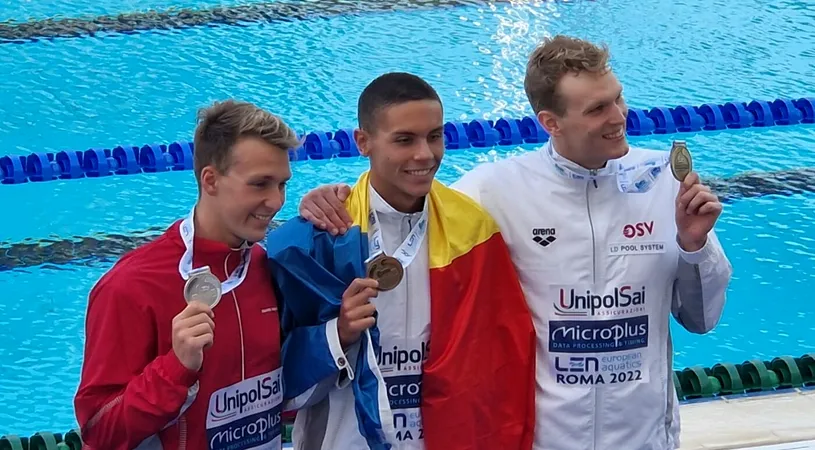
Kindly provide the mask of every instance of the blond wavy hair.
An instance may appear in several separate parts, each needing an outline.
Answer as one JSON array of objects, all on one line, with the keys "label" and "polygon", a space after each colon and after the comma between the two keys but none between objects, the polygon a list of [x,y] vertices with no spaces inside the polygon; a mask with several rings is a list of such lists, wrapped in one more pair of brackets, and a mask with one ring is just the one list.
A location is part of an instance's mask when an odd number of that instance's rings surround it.
[{"label": "blond wavy hair", "polygon": [[231,100],[216,103],[198,111],[198,123],[194,138],[194,169],[196,178],[200,180],[201,171],[208,165],[213,165],[220,173],[224,173],[229,169],[231,161],[230,154],[232,147],[241,139],[247,137],[259,138],[282,151],[297,148],[301,143],[295,131],[291,128],[279,117],[250,103]]},{"label": "blond wavy hair", "polygon": [[560,80],[569,72],[577,74],[584,72],[603,74],[610,70],[609,62],[610,56],[608,48],[605,44],[599,45],[578,38],[562,35],[557,35],[543,41],[531,54],[528,61],[524,84],[525,91],[531,106],[536,114],[543,110],[550,111],[561,117],[565,112],[565,107],[557,89]]}]

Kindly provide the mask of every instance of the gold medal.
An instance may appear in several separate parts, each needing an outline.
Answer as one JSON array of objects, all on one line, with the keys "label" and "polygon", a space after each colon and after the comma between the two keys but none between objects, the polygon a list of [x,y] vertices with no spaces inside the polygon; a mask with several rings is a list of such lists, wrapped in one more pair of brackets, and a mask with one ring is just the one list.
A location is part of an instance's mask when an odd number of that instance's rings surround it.
[{"label": "gold medal", "polygon": [[675,179],[681,182],[691,173],[693,169],[692,158],[685,141],[674,141],[671,149],[669,158],[670,162],[671,170]]},{"label": "gold medal", "polygon": [[402,280],[404,272],[402,265],[396,258],[381,253],[367,262],[367,276],[378,281],[378,289],[382,291],[388,291],[394,289]]}]

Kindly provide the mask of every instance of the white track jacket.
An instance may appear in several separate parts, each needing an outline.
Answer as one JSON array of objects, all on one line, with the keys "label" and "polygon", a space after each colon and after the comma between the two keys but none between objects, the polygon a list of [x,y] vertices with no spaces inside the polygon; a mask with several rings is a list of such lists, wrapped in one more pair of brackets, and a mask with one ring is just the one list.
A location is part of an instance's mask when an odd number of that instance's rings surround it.
[{"label": "white track jacket", "polygon": [[[665,152],[632,148],[627,155],[597,171],[589,171],[548,151],[549,143],[541,150],[476,167],[451,186],[480,202],[499,224],[521,278],[538,334],[535,450],[662,450],[679,448],[679,415],[672,375],[671,315],[691,333],[707,333],[719,322],[732,268],[712,230],[704,248],[689,254],[678,247],[674,204],[680,185],[665,168],[646,193],[625,193],[617,188],[616,164],[635,165],[648,159],[664,157]],[[571,173],[583,173],[588,179],[576,179]]]}]

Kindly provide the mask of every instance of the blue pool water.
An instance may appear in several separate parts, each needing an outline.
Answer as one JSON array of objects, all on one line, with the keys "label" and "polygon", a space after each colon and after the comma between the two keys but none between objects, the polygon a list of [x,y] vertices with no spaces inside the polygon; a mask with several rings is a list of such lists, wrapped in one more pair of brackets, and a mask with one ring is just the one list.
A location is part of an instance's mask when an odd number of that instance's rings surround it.
[{"label": "blue pool water", "polygon": [[174,9],[195,8],[211,8],[221,6],[232,6],[250,4],[251,0],[95,0],[91,2],[84,0],[65,0],[53,1],[18,0],[0,3],[0,20],[12,20],[16,22],[60,18],[77,18],[93,16],[110,15],[114,16],[127,13]]},{"label": "blue pool water", "polygon": [[[449,9],[364,14],[280,23],[59,40],[0,46],[0,155],[191,139],[196,108],[229,96],[255,102],[280,114],[300,130],[329,130],[354,126],[356,97],[367,82],[386,70],[411,71],[427,78],[439,91],[445,103],[447,121],[530,114],[521,85],[526,55],[542,37],[562,31],[609,43],[631,107],[815,96],[811,83],[815,76],[815,5],[814,1],[705,0],[603,1],[500,3]],[[815,352],[815,315],[810,298],[815,286],[815,224],[815,195],[761,197],[728,204],[717,228],[735,271],[721,325],[708,336],[693,336],[674,326],[676,367]],[[63,430],[75,426],[72,403],[82,359],[84,312],[87,291],[111,263],[98,261],[80,265],[46,265],[0,271],[0,402],[0,431],[26,435],[42,429]],[[187,212],[196,195],[192,172],[169,173],[1,186],[4,219],[0,224],[0,243],[62,239],[99,233],[133,233],[155,225],[163,226]],[[815,166],[815,127],[802,125],[685,135],[703,177],[726,177],[749,171],[764,172]],[[0,5],[0,20],[109,14],[154,8],[232,5],[245,2],[175,0],[121,1],[31,0]],[[288,202],[278,218],[291,218],[303,193],[318,184],[339,181],[352,182],[366,166],[365,159],[296,162]],[[449,183],[479,162],[534,149],[533,147],[449,151],[439,178]],[[675,135],[632,138],[633,144],[667,149]]]}]

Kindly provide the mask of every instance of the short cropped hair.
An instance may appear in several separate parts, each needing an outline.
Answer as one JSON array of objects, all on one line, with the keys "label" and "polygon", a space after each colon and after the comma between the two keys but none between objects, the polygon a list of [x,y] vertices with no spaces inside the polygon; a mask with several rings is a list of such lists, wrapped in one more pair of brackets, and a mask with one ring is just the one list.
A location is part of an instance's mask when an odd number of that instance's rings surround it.
[{"label": "short cropped hair", "polygon": [[433,87],[420,77],[407,73],[395,72],[381,75],[368,84],[360,95],[358,102],[358,115],[359,127],[366,131],[375,131],[378,114],[385,108],[411,101],[434,100],[441,104],[440,97]]},{"label": "short cropped hair", "polygon": [[602,74],[610,70],[609,61],[610,57],[608,48],[605,44],[597,45],[582,39],[561,35],[546,39],[532,52],[528,61],[524,84],[524,88],[530,104],[536,114],[543,110],[550,111],[558,115],[565,113],[565,106],[558,92],[559,81],[567,74],[571,72],[577,74],[583,72]]},{"label": "short cropped hair", "polygon": [[298,147],[300,142],[295,131],[291,128],[279,117],[250,103],[231,100],[216,102],[209,107],[200,109],[198,113],[198,123],[194,138],[194,171],[199,183],[202,169],[211,164],[221,173],[225,173],[231,165],[231,149],[241,138],[256,137],[283,151]]}]

